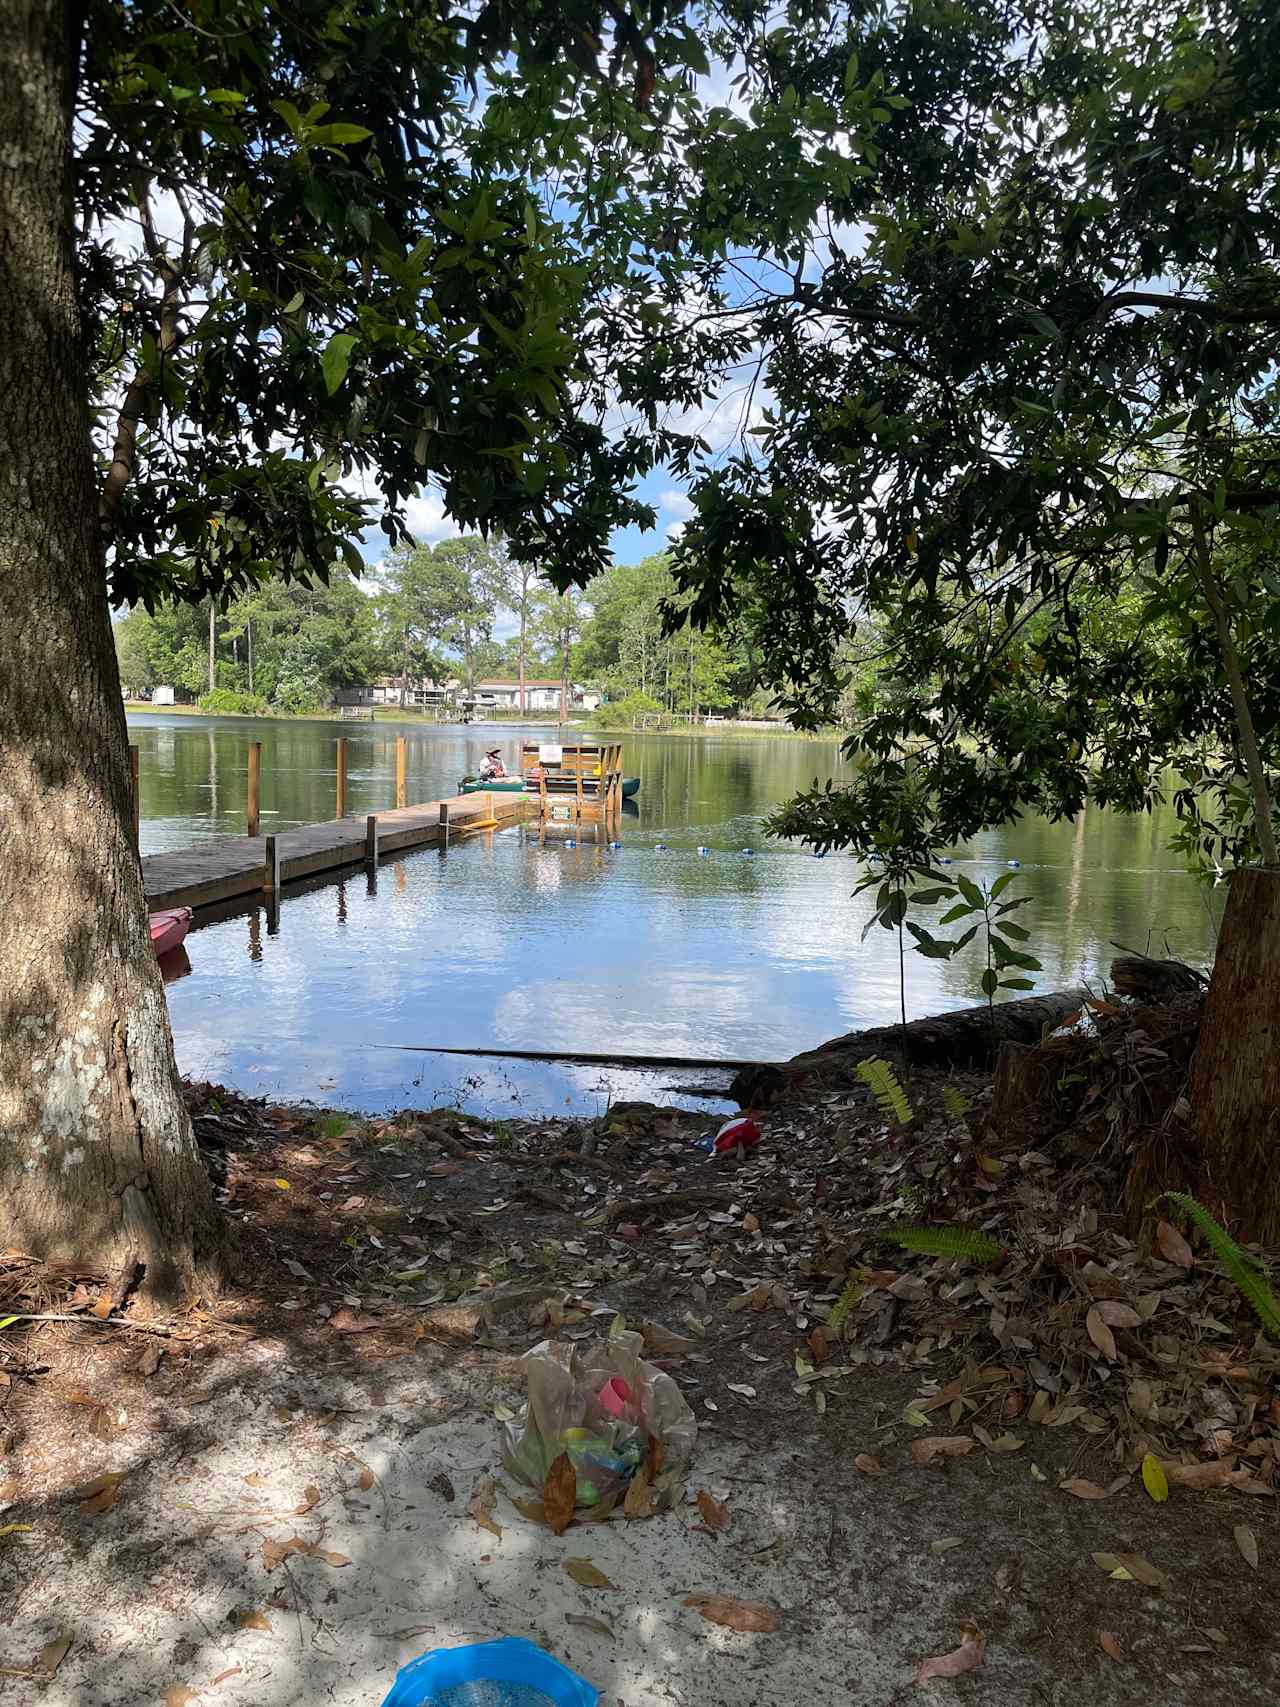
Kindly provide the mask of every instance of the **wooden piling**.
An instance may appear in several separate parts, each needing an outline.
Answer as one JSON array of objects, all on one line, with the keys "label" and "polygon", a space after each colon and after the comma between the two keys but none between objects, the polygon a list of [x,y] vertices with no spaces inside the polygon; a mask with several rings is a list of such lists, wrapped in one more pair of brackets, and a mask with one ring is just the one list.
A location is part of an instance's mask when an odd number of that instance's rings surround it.
[{"label": "wooden piling", "polygon": [[341,736],[337,741],[335,818],[341,820],[347,815],[347,773],[348,745],[347,738]]},{"label": "wooden piling", "polygon": [[262,746],[260,742],[254,742],[249,745],[248,760],[247,804],[247,825],[246,834],[251,838],[256,838],[260,833],[260,800],[261,758]]},{"label": "wooden piling", "polygon": [[397,810],[407,806],[407,739],[400,735],[397,739],[396,758],[396,794],[395,803]]},{"label": "wooden piling", "polygon": [[136,852],[140,848],[140,818],[139,747],[132,744],[129,749],[129,761],[131,785],[131,816],[133,845]]},{"label": "wooden piling", "polygon": [[263,877],[263,889],[273,895],[278,895],[280,884],[280,865],[277,839],[273,834],[265,837],[265,855]]},{"label": "wooden piling", "polygon": [[368,815],[366,819],[365,852],[366,863],[376,867],[378,860],[378,820],[376,815]]},{"label": "wooden piling", "polygon": [[439,809],[440,838],[439,843],[442,850],[447,849],[449,844],[449,808],[447,803],[441,802]]}]

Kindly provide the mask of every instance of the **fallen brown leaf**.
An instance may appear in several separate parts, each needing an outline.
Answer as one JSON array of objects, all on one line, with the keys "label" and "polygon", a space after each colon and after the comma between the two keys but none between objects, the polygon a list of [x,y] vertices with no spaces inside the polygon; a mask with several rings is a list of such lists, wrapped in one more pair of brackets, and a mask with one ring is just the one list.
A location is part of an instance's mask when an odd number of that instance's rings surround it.
[{"label": "fallen brown leaf", "polygon": [[1246,1525],[1236,1525],[1233,1531],[1235,1542],[1242,1556],[1251,1569],[1257,1570],[1259,1562],[1259,1555],[1257,1539],[1252,1530]]},{"label": "fallen brown leaf", "polygon": [[728,1505],[717,1502],[706,1490],[699,1490],[696,1495],[696,1502],[705,1526],[713,1531],[722,1532],[729,1530],[732,1520]]},{"label": "fallen brown leaf", "polygon": [[911,1457],[917,1464],[928,1465],[938,1458],[967,1455],[972,1449],[975,1443],[971,1436],[953,1437],[930,1436],[918,1439],[911,1443]]},{"label": "fallen brown leaf", "polygon": [[865,1453],[858,1453],[853,1461],[856,1468],[864,1474],[875,1475],[883,1473],[883,1468],[879,1460],[873,1456]]},{"label": "fallen brown leaf", "polygon": [[1061,1481],[1058,1485],[1059,1490],[1067,1492],[1078,1498],[1086,1500],[1101,1500],[1109,1498],[1128,1484],[1129,1476],[1120,1476],[1104,1487],[1084,1478],[1072,1478]]},{"label": "fallen brown leaf", "polygon": [[1141,1325],[1143,1319],[1139,1312],[1127,1304],[1117,1300],[1105,1299],[1098,1302],[1095,1308],[1102,1321],[1111,1327],[1120,1327],[1133,1328]]},{"label": "fallen brown leaf", "polygon": [[186,1707],[197,1698],[198,1692],[184,1685],[174,1684],[167,1688],[163,1697],[163,1707]]},{"label": "fallen brown leaf", "polygon": [[303,1515],[310,1511],[319,1502],[321,1497],[320,1490],[311,1485],[304,1487],[303,1501],[294,1510],[294,1515]]},{"label": "fallen brown leaf", "polygon": [[483,1477],[476,1485],[467,1508],[468,1513],[479,1526],[501,1539],[503,1533],[502,1528],[493,1516],[497,1497],[497,1485],[494,1477]]},{"label": "fallen brown leaf", "polygon": [[1098,1636],[1099,1644],[1105,1653],[1116,1662],[1124,1663],[1125,1656],[1115,1635],[1107,1631],[1099,1631]]},{"label": "fallen brown leaf", "polygon": [[1110,1574],[1120,1571],[1150,1587],[1163,1588],[1169,1585],[1170,1579],[1168,1575],[1154,1566],[1140,1554],[1114,1554],[1106,1552],[1095,1552],[1091,1556],[1096,1565]]},{"label": "fallen brown leaf", "polygon": [[352,1563],[349,1556],[325,1549],[296,1535],[283,1543],[268,1539],[263,1542],[262,1555],[265,1568],[270,1572],[287,1557],[295,1553],[318,1559],[334,1568],[341,1568]]},{"label": "fallen brown leaf", "polygon": [[562,1534],[572,1521],[576,1499],[576,1471],[568,1455],[562,1452],[549,1467],[544,1483],[543,1502],[547,1526],[557,1535]]},{"label": "fallen brown leaf", "polygon": [[1189,1270],[1194,1260],[1191,1248],[1184,1236],[1167,1221],[1162,1220],[1158,1223],[1156,1239],[1157,1245],[1162,1255],[1169,1261]]},{"label": "fallen brown leaf", "polygon": [[332,1330],[339,1333],[354,1333],[367,1332],[380,1326],[379,1320],[371,1315],[358,1313],[349,1307],[343,1306],[337,1310],[329,1320],[329,1325]]},{"label": "fallen brown leaf", "polygon": [[915,1682],[922,1683],[932,1679],[957,1677],[975,1669],[984,1661],[985,1641],[981,1634],[975,1631],[967,1631],[964,1635],[960,1646],[947,1654],[927,1659],[921,1662],[915,1674]]},{"label": "fallen brown leaf", "polygon": [[655,1357],[675,1359],[682,1358],[695,1349],[695,1341],[677,1334],[657,1323],[645,1322],[642,1332],[645,1350]]},{"label": "fallen brown leaf", "polygon": [[586,1588],[607,1589],[613,1590],[617,1586],[587,1558],[574,1557],[564,1560],[564,1569],[576,1583]]},{"label": "fallen brown leaf", "polygon": [[1098,1306],[1089,1308],[1086,1318],[1086,1329],[1092,1342],[1109,1362],[1117,1361],[1117,1348],[1113,1333],[1102,1317]]},{"label": "fallen brown leaf", "polygon": [[1190,1465],[1161,1461],[1169,1485],[1196,1490],[1203,1490],[1224,1487],[1241,1487],[1250,1480],[1250,1472],[1246,1469],[1235,1469],[1233,1456],[1219,1460],[1205,1461]]},{"label": "fallen brown leaf", "polygon": [[625,1517],[636,1519],[645,1519],[653,1516],[656,1508],[653,1489],[647,1470],[642,1466],[628,1483],[623,1508]]},{"label": "fallen brown leaf", "polygon": [[375,1485],[376,1479],[373,1472],[366,1466],[361,1471],[358,1480],[358,1487],[363,1491],[370,1491]]},{"label": "fallen brown leaf", "polygon": [[257,1630],[270,1633],[274,1628],[263,1611],[250,1608],[236,1608],[232,1615],[232,1623],[237,1630]]},{"label": "fallen brown leaf", "polygon": [[565,1621],[570,1625],[586,1629],[616,1640],[615,1634],[611,1626],[604,1620],[586,1615],[571,1613],[565,1613]]},{"label": "fallen brown leaf", "polygon": [[83,1515],[96,1515],[108,1510],[115,1504],[119,1497],[121,1486],[129,1472],[108,1472],[96,1478],[76,1493],[80,1501],[79,1510]]},{"label": "fallen brown leaf", "polygon": [[697,1592],[685,1598],[683,1605],[694,1608],[708,1621],[741,1632],[771,1633],[781,1629],[782,1619],[776,1609],[766,1603],[740,1600],[733,1597],[705,1592]]},{"label": "fallen brown leaf", "polygon": [[73,1633],[65,1632],[50,1642],[41,1650],[36,1662],[36,1670],[46,1676],[52,1676],[65,1658],[73,1643]]}]

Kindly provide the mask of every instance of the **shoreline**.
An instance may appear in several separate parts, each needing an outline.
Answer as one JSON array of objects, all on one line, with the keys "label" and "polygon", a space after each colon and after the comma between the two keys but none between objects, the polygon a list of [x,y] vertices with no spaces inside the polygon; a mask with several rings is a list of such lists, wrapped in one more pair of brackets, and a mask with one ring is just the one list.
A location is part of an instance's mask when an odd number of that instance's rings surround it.
[{"label": "shoreline", "polygon": [[156,706],[148,702],[124,701],[126,717],[153,715],[198,718],[232,723],[265,722],[284,724],[298,722],[340,724],[357,729],[398,724],[458,731],[512,728],[566,729],[580,736],[641,738],[664,737],[683,738],[782,739],[812,742],[840,742],[845,733],[835,729],[812,732],[795,730],[783,726],[764,728],[750,724],[675,725],[665,729],[638,730],[601,724],[588,719],[572,720],[562,725],[550,716],[543,718],[530,714],[475,718],[466,723],[456,720],[437,720],[410,709],[403,711],[396,707],[376,707],[373,719],[343,718],[332,711],[308,713],[253,713],[204,711],[193,705]]}]

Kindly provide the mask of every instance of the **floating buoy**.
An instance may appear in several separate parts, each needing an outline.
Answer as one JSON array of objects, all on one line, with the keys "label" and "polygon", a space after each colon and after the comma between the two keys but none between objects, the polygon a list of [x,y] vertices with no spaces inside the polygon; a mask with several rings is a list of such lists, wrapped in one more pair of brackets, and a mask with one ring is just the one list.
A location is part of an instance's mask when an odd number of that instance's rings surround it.
[{"label": "floating buoy", "polygon": [[565,845],[566,848],[574,848],[578,845],[576,839],[571,838],[566,840]]},{"label": "floating buoy", "polygon": [[709,847],[705,846],[699,846],[696,850],[697,854],[703,856],[709,855],[711,851]]},{"label": "floating buoy", "polygon": [[954,862],[950,856],[940,857],[939,863],[943,865],[948,865]]},{"label": "floating buoy", "polygon": [[741,850],[744,857],[754,857],[755,850],[748,847]]},{"label": "floating buoy", "polygon": [[813,857],[818,858],[822,858],[826,857],[826,850],[814,849],[813,852]]},{"label": "floating buoy", "polygon": [[1021,861],[1017,859],[1011,859],[1007,861],[1007,867],[1016,869],[1021,867]]},{"label": "floating buoy", "polygon": [[668,845],[660,842],[655,844],[654,843],[655,851],[666,851]]},{"label": "floating buoy", "polygon": [[619,841],[611,841],[608,845],[609,849],[615,851],[620,849],[622,845]]}]

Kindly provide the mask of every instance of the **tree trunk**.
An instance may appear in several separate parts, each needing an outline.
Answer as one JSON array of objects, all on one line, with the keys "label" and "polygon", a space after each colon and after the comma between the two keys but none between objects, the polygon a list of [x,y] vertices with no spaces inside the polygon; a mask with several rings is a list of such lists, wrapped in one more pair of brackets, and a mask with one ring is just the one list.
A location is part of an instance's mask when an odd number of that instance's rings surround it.
[{"label": "tree trunk", "polygon": [[567,629],[562,634],[562,671],[560,705],[560,723],[564,724],[568,718],[569,688],[569,647]]},{"label": "tree trunk", "polygon": [[247,657],[248,665],[248,686],[250,694],[254,692],[254,667],[252,629],[252,623],[250,618],[246,624]]},{"label": "tree trunk", "polygon": [[528,621],[528,605],[527,594],[522,596],[520,618],[519,666],[519,707],[522,717],[526,712],[527,629]]},{"label": "tree trunk", "polygon": [[10,0],[0,74],[0,461],[0,574],[9,619],[0,667],[0,1243],[45,1258],[75,1258],[110,1268],[141,1258],[148,1292],[159,1299],[208,1285],[215,1275],[223,1233],[180,1094],[161,976],[150,947],[139,864],[132,843],[127,733],[106,598],[73,267],[68,162],[77,44],[69,33],[72,9],[46,0]]},{"label": "tree trunk", "polygon": [[402,711],[406,710],[408,689],[410,638],[409,631],[406,627],[403,637],[403,646],[402,669],[400,679],[400,690],[399,707]]},{"label": "tree trunk", "polygon": [[1201,1197],[1213,1212],[1222,1215],[1236,1238],[1280,1245],[1280,977],[1280,871],[1243,867],[1233,872],[1189,1087],[1193,1126],[1201,1139]]},{"label": "tree trunk", "polygon": [[210,693],[214,692],[217,686],[216,659],[216,604],[211,598],[209,608],[208,635],[208,687]]}]

